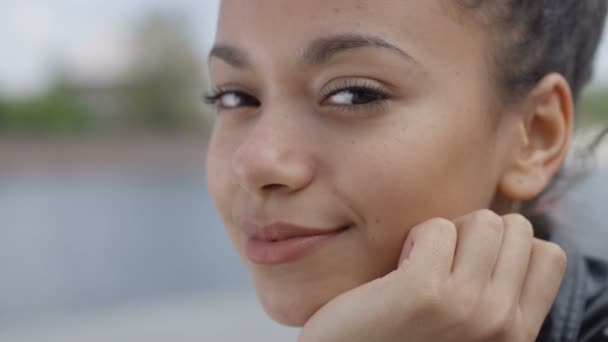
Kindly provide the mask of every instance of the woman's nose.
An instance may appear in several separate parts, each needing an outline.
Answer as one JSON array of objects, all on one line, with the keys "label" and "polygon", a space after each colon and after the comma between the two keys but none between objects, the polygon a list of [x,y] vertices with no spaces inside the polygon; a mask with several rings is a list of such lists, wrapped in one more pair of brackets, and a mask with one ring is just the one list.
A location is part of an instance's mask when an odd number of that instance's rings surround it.
[{"label": "woman's nose", "polygon": [[305,152],[305,144],[311,141],[303,141],[302,135],[297,133],[297,127],[288,128],[289,124],[282,127],[278,125],[266,125],[265,127],[261,121],[251,130],[249,135],[237,149],[232,161],[235,174],[241,187],[252,194],[259,197],[265,197],[272,193],[291,193],[305,188],[313,179],[315,170],[314,159],[309,153]]}]

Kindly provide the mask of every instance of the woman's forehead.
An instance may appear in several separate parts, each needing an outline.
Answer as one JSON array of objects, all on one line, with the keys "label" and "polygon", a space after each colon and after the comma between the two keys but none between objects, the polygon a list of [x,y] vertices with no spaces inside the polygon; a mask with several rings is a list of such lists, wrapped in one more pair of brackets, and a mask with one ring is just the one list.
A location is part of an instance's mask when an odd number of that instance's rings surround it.
[{"label": "woman's forehead", "polygon": [[[381,32],[406,33],[416,26],[426,26],[431,19],[430,27],[435,27],[439,32],[445,25],[450,17],[443,0],[379,0],[375,1],[367,0],[317,0],[297,1],[263,0],[246,1],[238,0],[224,0],[221,5],[218,36],[244,34],[243,29],[269,34],[273,37],[285,32],[292,33],[299,30],[301,34],[312,33],[310,34],[339,30],[370,30]],[[296,40],[299,36],[292,36]]]},{"label": "woman's forehead", "polygon": [[[216,41],[216,45],[232,47],[237,49],[224,50],[226,56],[231,56],[243,60],[245,56],[252,60],[266,61],[270,64],[285,60],[295,61],[308,54],[315,42],[332,39],[336,37],[357,37],[362,39],[350,39],[334,42],[333,48],[341,49],[350,44],[358,45],[362,43],[393,48],[377,52],[388,53],[397,51],[422,65],[427,65],[435,62],[442,63],[448,59],[455,67],[459,59],[475,60],[479,68],[479,58],[486,56],[484,43],[487,39],[484,32],[469,25],[462,25],[453,14],[453,6],[446,6],[444,0],[376,0],[318,0],[296,1],[268,0],[243,1],[239,0],[224,0],[222,3]],[[323,56],[316,48],[317,53],[312,55]]]}]

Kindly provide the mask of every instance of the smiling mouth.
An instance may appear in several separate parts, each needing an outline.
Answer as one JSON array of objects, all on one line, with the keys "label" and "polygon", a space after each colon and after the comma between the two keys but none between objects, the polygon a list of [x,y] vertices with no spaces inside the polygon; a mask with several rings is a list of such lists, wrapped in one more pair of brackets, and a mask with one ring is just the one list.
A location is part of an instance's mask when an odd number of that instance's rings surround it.
[{"label": "smiling mouth", "polygon": [[243,228],[247,236],[247,240],[245,246],[245,254],[250,261],[257,264],[272,265],[288,263],[294,261],[312,253],[344,232],[352,227],[351,225],[344,225],[336,228],[326,229],[297,226],[284,223],[274,223],[269,225],[263,226],[252,223],[244,223]]}]

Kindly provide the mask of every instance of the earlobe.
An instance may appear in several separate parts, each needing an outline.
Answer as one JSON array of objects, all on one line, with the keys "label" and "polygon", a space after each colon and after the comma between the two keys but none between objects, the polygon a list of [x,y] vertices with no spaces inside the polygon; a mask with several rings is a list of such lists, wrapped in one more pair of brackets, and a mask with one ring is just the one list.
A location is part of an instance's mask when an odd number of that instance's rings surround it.
[{"label": "earlobe", "polygon": [[525,101],[523,112],[519,114],[513,152],[508,166],[502,176],[499,185],[499,192],[504,196],[513,200],[523,201],[532,199],[541,193],[559,169],[566,156],[571,139],[573,120],[573,101],[569,85],[562,75],[554,73],[544,77],[530,93]]},{"label": "earlobe", "polygon": [[520,201],[524,201],[532,199],[542,192],[549,182],[551,178],[537,168],[533,168],[531,169],[520,169],[518,173],[517,170],[512,170],[503,176],[499,186],[499,190],[502,195],[512,200]]}]

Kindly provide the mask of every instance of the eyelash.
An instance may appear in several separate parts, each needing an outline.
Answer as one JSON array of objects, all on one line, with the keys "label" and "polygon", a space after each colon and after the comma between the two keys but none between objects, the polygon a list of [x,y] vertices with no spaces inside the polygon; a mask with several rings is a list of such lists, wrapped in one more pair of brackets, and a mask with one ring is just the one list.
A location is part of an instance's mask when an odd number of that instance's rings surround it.
[{"label": "eyelash", "polygon": [[227,88],[218,87],[214,89],[208,94],[203,96],[204,102],[209,105],[215,106],[219,106],[218,103],[224,95],[230,94],[234,94],[239,96],[248,98],[253,99],[259,103],[259,100],[243,91],[227,89]]},{"label": "eyelash", "polygon": [[[342,92],[349,91],[355,93],[364,93],[372,96],[376,98],[366,103],[359,104],[345,105],[334,104],[329,106],[338,110],[355,112],[356,111],[368,111],[384,105],[390,98],[389,94],[382,88],[366,80],[344,80],[339,84],[326,90],[322,94],[324,102],[330,97],[338,94]],[[219,87],[204,97],[204,100],[207,104],[219,107],[219,102],[224,95],[233,94],[243,98],[257,102],[256,107],[260,104],[259,100],[243,91]],[[228,110],[252,105],[240,105],[235,108],[224,108]]]},{"label": "eyelash", "polygon": [[344,105],[328,105],[333,108],[345,111],[367,111],[381,107],[386,104],[386,101],[390,99],[390,95],[381,87],[367,80],[344,80],[339,84],[330,88],[323,92],[323,97],[324,101],[330,97],[339,94],[340,92],[349,91],[355,93],[365,93],[368,95],[374,95],[375,99],[362,104]]}]

